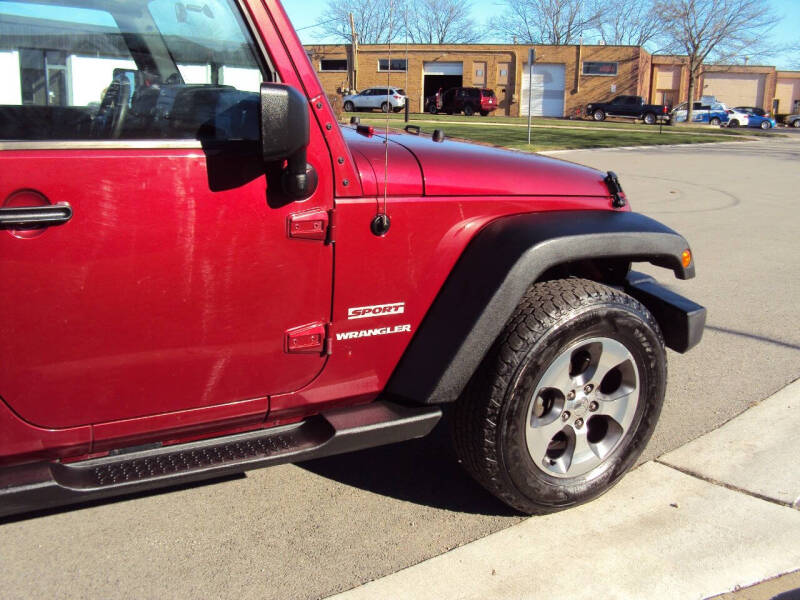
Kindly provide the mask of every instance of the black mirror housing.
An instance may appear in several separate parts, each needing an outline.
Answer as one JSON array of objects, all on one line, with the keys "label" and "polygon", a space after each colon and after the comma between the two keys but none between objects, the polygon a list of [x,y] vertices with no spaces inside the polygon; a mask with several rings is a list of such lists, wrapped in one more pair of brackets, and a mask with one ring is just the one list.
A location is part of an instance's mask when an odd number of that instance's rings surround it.
[{"label": "black mirror housing", "polygon": [[293,87],[283,84],[265,82],[260,85],[260,126],[262,159],[266,163],[288,161],[283,177],[284,192],[294,199],[304,199],[313,194],[317,184],[316,174],[311,166],[307,164],[306,150],[310,142],[309,109],[306,97]]}]

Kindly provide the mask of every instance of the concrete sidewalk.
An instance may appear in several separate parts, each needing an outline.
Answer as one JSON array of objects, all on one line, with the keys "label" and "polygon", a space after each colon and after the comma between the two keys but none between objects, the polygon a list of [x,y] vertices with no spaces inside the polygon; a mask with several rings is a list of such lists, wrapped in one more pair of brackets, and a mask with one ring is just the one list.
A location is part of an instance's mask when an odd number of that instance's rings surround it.
[{"label": "concrete sidewalk", "polygon": [[800,509],[800,419],[800,381],[796,382],[714,431],[636,470],[605,496],[582,507],[543,517],[536,517],[432,559],[333,597],[337,600],[376,599],[485,599],[706,598],[800,569]]}]

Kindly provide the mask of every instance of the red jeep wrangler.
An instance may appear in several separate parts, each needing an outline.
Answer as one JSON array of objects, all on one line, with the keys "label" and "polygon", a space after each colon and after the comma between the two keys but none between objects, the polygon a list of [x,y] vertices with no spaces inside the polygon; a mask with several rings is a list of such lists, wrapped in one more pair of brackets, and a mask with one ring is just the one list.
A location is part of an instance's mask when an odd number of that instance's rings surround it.
[{"label": "red jeep wrangler", "polygon": [[373,136],[368,128],[339,125],[302,46],[277,0],[209,0],[192,4],[174,0],[18,0],[0,5],[0,194],[0,516],[211,478],[258,467],[340,453],[426,435],[448,411],[458,454],[469,472],[506,503],[529,514],[558,510],[589,500],[611,487],[634,462],[655,428],[666,386],[666,346],[683,353],[700,341],[706,310],[630,270],[633,262],[651,262],[686,280],[695,274],[688,242],[669,228],[630,210],[616,176],[552,159],[401,132]]}]

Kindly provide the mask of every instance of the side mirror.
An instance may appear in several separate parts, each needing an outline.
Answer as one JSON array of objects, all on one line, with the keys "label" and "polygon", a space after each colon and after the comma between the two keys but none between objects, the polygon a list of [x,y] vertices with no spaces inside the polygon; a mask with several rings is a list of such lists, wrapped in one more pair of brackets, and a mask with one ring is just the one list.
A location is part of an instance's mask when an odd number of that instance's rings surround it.
[{"label": "side mirror", "polygon": [[307,148],[310,142],[309,119],[309,108],[305,96],[289,85],[273,83],[262,83],[260,90],[260,125],[262,157],[265,163],[288,161],[283,174],[283,187],[286,194],[296,200],[305,199],[313,194],[317,186],[317,174],[307,162]]}]

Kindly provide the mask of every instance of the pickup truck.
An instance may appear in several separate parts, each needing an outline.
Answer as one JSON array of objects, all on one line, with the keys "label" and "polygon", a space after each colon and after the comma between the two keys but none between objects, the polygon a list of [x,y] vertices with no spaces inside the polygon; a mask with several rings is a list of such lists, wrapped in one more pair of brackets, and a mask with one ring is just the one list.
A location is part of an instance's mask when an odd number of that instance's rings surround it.
[{"label": "pickup truck", "polygon": [[633,263],[651,263],[682,280],[696,276],[689,242],[665,225],[632,211],[617,175],[550,158],[450,140],[440,132],[392,131],[340,123],[290,22],[277,0],[221,0],[192,4],[174,0],[19,0],[0,5],[4,80],[12,83],[0,112],[0,516],[136,493],[406,440],[428,434],[446,413],[457,454],[466,470],[504,502],[524,513],[548,513],[586,502],[607,490],[632,466],[656,427],[667,383],[666,348],[685,353],[701,340],[706,310],[632,269]]},{"label": "pickup truck", "polygon": [[655,124],[660,120],[667,123],[670,121],[669,108],[665,105],[648,105],[643,98],[639,96],[621,95],[606,103],[591,103],[586,106],[586,115],[597,121],[603,121],[608,116],[638,119],[649,125]]}]

